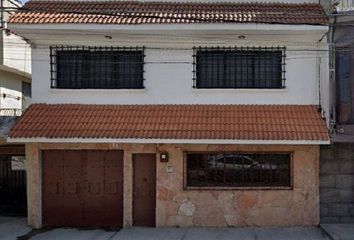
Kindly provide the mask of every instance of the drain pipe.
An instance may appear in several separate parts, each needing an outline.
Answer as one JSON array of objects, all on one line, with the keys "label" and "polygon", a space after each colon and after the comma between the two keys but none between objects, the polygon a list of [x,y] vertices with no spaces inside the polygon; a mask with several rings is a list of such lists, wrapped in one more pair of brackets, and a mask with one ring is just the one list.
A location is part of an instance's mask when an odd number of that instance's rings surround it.
[{"label": "drain pipe", "polygon": [[4,3],[3,1],[5,0],[0,0],[0,10],[2,11],[0,11],[1,27],[1,32],[3,31],[4,27]]},{"label": "drain pipe", "polygon": [[[334,130],[335,132],[337,120],[336,118],[337,116],[336,111],[337,97],[336,78],[335,74],[336,66],[336,59],[335,55],[336,51],[334,40],[335,31],[336,29],[337,17],[335,14],[333,22],[331,21],[329,32],[328,45],[329,43],[329,70],[330,92],[330,105],[331,109],[330,116],[330,130],[333,134]],[[338,11],[333,12],[336,14],[337,12]]]}]

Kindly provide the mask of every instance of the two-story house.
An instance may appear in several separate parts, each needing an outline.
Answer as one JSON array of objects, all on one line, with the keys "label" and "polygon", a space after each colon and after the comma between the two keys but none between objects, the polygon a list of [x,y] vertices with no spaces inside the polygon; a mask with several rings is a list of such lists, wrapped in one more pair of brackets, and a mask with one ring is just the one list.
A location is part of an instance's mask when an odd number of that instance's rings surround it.
[{"label": "two-story house", "polygon": [[328,47],[325,37],[328,30],[328,20],[321,6],[315,0],[266,2],[246,1],[231,1],[219,3],[204,1],[175,2],[171,1],[31,1],[25,4],[22,10],[11,17],[9,26],[12,31],[30,40],[32,48],[33,103],[10,131],[8,143],[26,143],[28,198],[28,221],[32,227],[56,226],[126,227],[134,226],[278,226],[317,225],[319,221],[319,146],[330,142],[325,119],[328,114]]},{"label": "two-story house", "polygon": [[[24,162],[25,147],[24,144],[7,144],[6,139],[9,130],[21,113],[30,103],[31,91],[31,59],[30,46],[23,38],[12,33],[7,28],[7,21],[10,15],[13,15],[17,8],[21,7],[21,2],[14,0],[0,0],[0,215],[25,215],[26,211],[26,188]],[[23,167],[19,168],[20,164]]]}]

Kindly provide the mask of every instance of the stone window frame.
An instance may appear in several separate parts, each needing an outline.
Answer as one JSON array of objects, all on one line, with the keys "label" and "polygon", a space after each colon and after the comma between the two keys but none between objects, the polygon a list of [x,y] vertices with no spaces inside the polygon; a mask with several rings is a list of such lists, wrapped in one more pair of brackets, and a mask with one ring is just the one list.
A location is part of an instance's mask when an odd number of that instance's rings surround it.
[{"label": "stone window frame", "polygon": [[[187,191],[191,191],[196,190],[194,191],[205,190],[225,191],[232,190],[294,190],[294,151],[273,151],[269,152],[265,151],[235,151],[184,151],[183,154],[183,190]],[[232,186],[187,186],[187,155],[192,153],[213,154],[236,154],[234,153],[241,154],[290,154],[290,186]]]}]

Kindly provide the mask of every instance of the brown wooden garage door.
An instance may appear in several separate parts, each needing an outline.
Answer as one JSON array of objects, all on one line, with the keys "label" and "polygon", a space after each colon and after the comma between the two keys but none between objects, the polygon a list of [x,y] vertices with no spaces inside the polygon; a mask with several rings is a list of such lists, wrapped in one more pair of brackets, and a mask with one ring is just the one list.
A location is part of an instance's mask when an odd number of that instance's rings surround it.
[{"label": "brown wooden garage door", "polygon": [[117,228],[122,227],[123,219],[123,151],[74,150],[70,151],[56,150],[43,151],[43,222],[45,226],[95,227],[110,227]]}]

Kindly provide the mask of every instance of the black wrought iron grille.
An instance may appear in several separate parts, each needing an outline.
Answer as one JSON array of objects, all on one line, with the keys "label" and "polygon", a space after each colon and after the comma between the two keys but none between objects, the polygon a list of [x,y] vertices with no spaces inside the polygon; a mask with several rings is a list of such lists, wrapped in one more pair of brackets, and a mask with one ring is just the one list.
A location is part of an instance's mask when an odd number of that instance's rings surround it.
[{"label": "black wrought iron grille", "polygon": [[50,46],[51,72],[51,87],[63,89],[140,89],[144,88],[143,82],[144,68],[144,48],[134,47],[98,47],[76,46]]},{"label": "black wrought iron grille", "polygon": [[271,154],[262,154],[224,153],[186,153],[186,165],[187,187],[291,187],[291,153]]},{"label": "black wrought iron grille", "polygon": [[231,48],[219,47],[199,47],[194,49],[194,71],[193,86],[196,88],[274,88],[285,88],[285,47],[235,47]]}]

